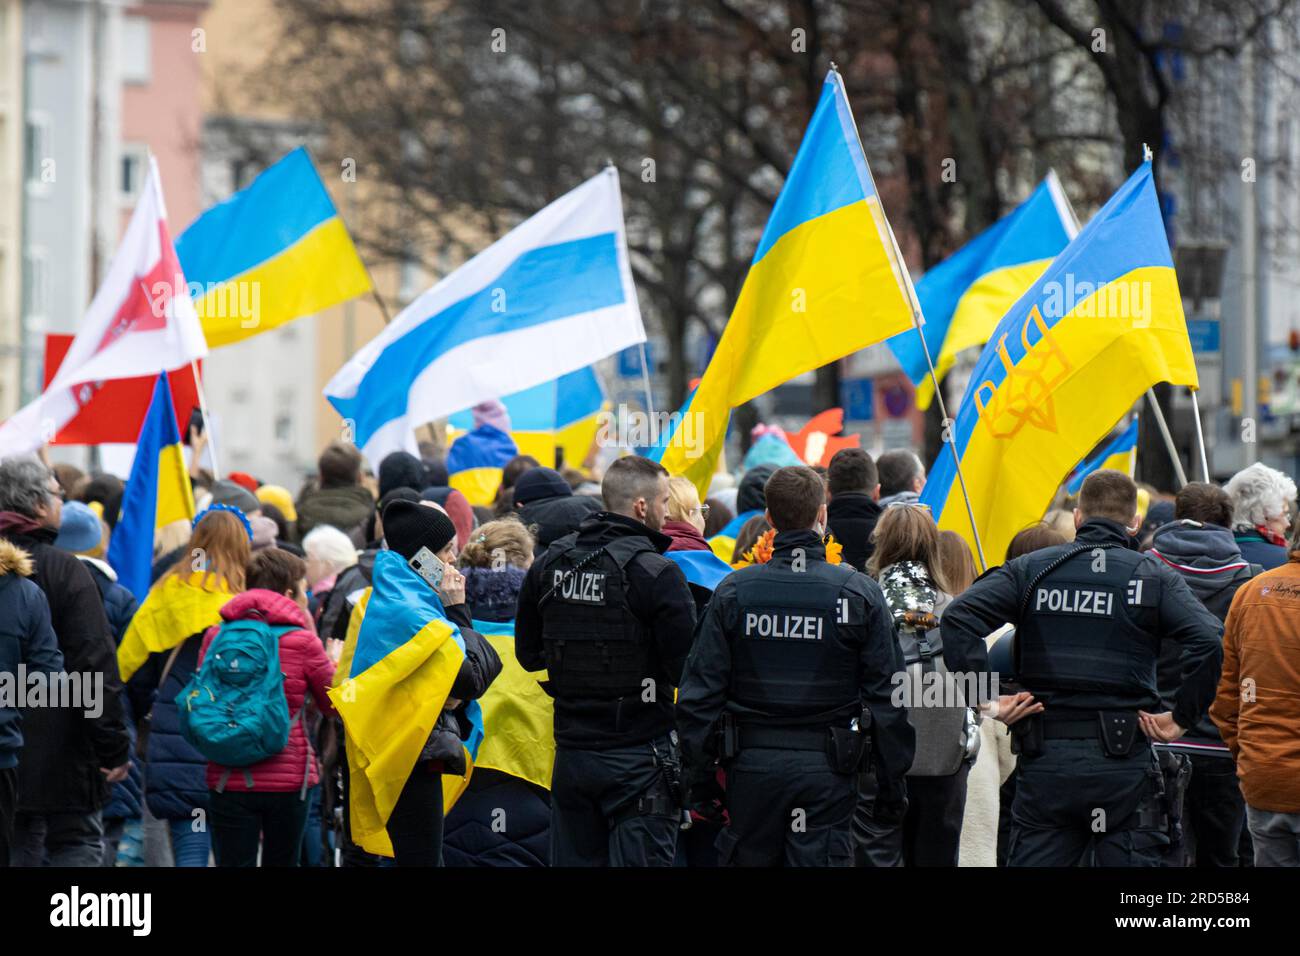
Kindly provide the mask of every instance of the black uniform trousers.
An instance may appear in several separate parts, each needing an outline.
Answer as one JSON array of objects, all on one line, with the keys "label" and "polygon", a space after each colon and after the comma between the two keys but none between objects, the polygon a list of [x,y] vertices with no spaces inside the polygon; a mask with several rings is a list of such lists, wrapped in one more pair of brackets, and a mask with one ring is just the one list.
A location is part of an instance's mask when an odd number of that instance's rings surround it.
[{"label": "black uniform trousers", "polygon": [[1245,825],[1245,805],[1237,778],[1235,762],[1227,755],[1193,753],[1189,755],[1193,767],[1185,798],[1182,821],[1185,835],[1188,860],[1197,867],[1235,867],[1239,865],[1239,850],[1241,835]]},{"label": "black uniform trousers", "polygon": [[632,867],[671,866],[675,857],[681,805],[674,799],[655,755],[656,747],[663,758],[674,752],[672,743],[666,735],[653,742],[599,750],[587,750],[557,745],[552,779],[551,866],[601,866]]},{"label": "black uniform trousers", "polygon": [[856,775],[834,772],[824,751],[754,748],[743,750],[726,769],[726,801],[730,823],[718,837],[719,865],[768,867],[787,866],[854,866],[852,820],[857,798]]},{"label": "black uniform trousers", "polygon": [[1138,812],[1140,804],[1156,798],[1158,767],[1147,739],[1139,734],[1128,756],[1108,757],[1097,739],[1046,739],[1042,755],[1030,758],[1021,754],[1017,766],[1017,785],[1012,810],[1012,828],[1009,855],[1009,866],[1067,866],[1086,865],[1130,867],[1161,866],[1169,848],[1169,837],[1163,828],[1141,827]]}]

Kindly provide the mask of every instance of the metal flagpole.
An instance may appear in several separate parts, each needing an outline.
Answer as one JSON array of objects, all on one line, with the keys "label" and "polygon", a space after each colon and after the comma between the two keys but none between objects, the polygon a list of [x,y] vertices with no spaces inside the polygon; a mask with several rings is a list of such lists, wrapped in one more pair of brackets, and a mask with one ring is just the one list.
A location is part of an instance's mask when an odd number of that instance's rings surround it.
[{"label": "metal flagpole", "polygon": [[643,340],[639,345],[641,359],[643,383],[645,393],[647,408],[647,414],[653,422],[655,413],[647,355],[647,351]]},{"label": "metal flagpole", "polygon": [[1155,417],[1165,445],[1169,454],[1181,488],[1187,484],[1187,479],[1168,426],[1162,410],[1152,389],[1148,389],[1145,394],[1152,412]]},{"label": "metal flagpole", "polygon": [[220,478],[222,473],[219,464],[217,445],[205,393],[197,367],[197,361],[192,359],[190,364],[195,384],[201,412],[204,422],[204,426],[208,439],[207,444],[213,467],[214,478]]},{"label": "metal flagpole", "polygon": [[[920,339],[930,376],[943,420],[945,438],[943,443],[951,448],[956,472],[970,522],[981,572],[988,568],[960,461],[951,432],[953,421],[949,418],[931,357],[921,329],[924,320],[919,301],[892,228],[886,218],[885,229],[894,252],[894,262],[912,306],[914,328]],[[864,156],[865,152],[856,123],[852,118],[851,108],[836,64],[831,62],[831,69],[835,74],[840,87],[839,92],[843,98]],[[871,180],[873,190],[879,199],[879,192],[875,188],[874,178],[868,165],[866,171]]]},{"label": "metal flagpole", "polygon": [[1203,480],[1209,484],[1210,478],[1206,449],[1196,389],[1191,389],[1191,394],[1193,405],[1197,436]]}]

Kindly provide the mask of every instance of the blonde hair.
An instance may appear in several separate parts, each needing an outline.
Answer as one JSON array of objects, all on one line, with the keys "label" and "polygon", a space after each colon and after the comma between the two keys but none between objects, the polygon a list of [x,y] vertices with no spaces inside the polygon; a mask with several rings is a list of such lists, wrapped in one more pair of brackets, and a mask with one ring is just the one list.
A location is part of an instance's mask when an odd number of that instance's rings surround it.
[{"label": "blonde hair", "polygon": [[1066,542],[1071,541],[1075,538],[1076,530],[1072,511],[1062,508],[1049,510],[1042,521],[1043,525],[1062,536]]},{"label": "blonde hair", "polygon": [[210,511],[203,516],[194,529],[187,551],[169,569],[166,576],[173,576],[189,584],[191,573],[203,572],[202,585],[205,589],[214,578],[218,587],[223,587],[231,593],[239,593],[245,590],[246,567],[251,557],[251,543],[244,523],[230,511]]},{"label": "blonde hair", "polygon": [[517,518],[504,518],[487,522],[471,533],[470,539],[460,553],[459,563],[463,567],[474,567],[491,568],[500,555],[510,564],[521,568],[529,566],[534,552],[534,537]]},{"label": "blonde hair", "polygon": [[687,522],[692,511],[699,508],[701,503],[696,486],[688,479],[681,476],[672,476],[668,480],[669,500],[667,510],[667,519]]},{"label": "blonde hair", "polygon": [[903,561],[917,562],[925,567],[935,588],[946,593],[951,593],[940,562],[939,531],[929,511],[911,504],[900,504],[886,508],[881,515],[872,534],[875,549],[867,562],[867,572],[876,579],[884,568]]},{"label": "blonde hair", "polygon": [[948,593],[955,597],[959,595],[969,588],[978,575],[971,549],[965,540],[954,531],[945,530],[939,532],[938,547],[938,556],[943,575],[948,585]]}]

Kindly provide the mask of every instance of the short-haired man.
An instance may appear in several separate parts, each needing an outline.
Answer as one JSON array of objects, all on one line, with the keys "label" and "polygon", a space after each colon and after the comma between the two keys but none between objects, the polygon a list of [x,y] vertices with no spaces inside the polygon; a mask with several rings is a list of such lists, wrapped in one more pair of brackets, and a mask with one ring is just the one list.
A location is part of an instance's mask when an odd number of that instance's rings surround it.
[{"label": "short-haired man", "polygon": [[867,561],[874,549],[871,536],[882,510],[878,500],[881,487],[876,466],[869,454],[860,448],[845,448],[836,453],[830,461],[827,472],[827,484],[830,498],[827,507],[828,529],[843,549],[842,560],[856,570],[865,571]]},{"label": "short-haired man", "polygon": [[694,802],[708,813],[707,786],[719,761],[726,770],[729,824],[718,839],[720,864],[749,866],[854,866],[852,819],[858,799],[857,774],[873,765],[880,780],[900,782],[913,760],[915,739],[904,708],[891,705],[892,678],[903,666],[890,615],[878,585],[859,570],[826,562],[823,541],[826,518],[823,479],[807,466],[786,466],[775,471],[765,486],[766,516],[776,531],[771,560],[736,571],[719,584],[703,618],[682,681],[677,715],[688,779],[696,786]]},{"label": "short-haired man", "polygon": [[[1226,620],[1233,597],[1242,586],[1265,569],[1246,561],[1232,532],[1233,507],[1231,497],[1216,485],[1193,481],[1182,488],[1175,500],[1175,520],[1155,530],[1150,552],[1182,577],[1200,602],[1221,621]],[[1209,716],[1204,716],[1177,741],[1156,746],[1187,755],[1192,769],[1182,814],[1185,847],[1175,849],[1174,865],[1182,865],[1188,860],[1205,867],[1237,867],[1241,833],[1246,813],[1231,752]],[[1172,709],[1181,679],[1181,661],[1176,644],[1163,644],[1158,665],[1158,685],[1164,708]]]},{"label": "short-haired man", "polygon": [[[1016,679],[1045,709],[1013,725],[1013,747],[1020,755],[1009,855],[1010,866],[1077,866],[1081,861],[1103,866],[1157,866],[1164,861],[1177,825],[1172,786],[1161,786],[1160,763],[1150,744],[1173,742],[1203,717],[1214,695],[1222,656],[1220,622],[1197,601],[1185,581],[1157,557],[1133,551],[1132,536],[1138,525],[1136,484],[1123,472],[1099,469],[1085,479],[1074,516],[1078,532],[1074,542],[1031,552],[985,575],[951,604],[943,617],[944,657],[951,670],[976,673],[988,669],[984,637],[1005,623],[1016,625]],[[1155,671],[1161,645],[1166,639],[1181,645],[1182,680],[1170,709],[1163,709]]]},{"label": "short-haired man", "polygon": [[548,670],[549,692],[554,696],[556,753],[552,779],[551,865],[670,866],[673,860],[681,811],[680,760],[673,725],[674,697],[695,625],[695,603],[681,567],[663,556],[672,540],[661,532],[669,499],[667,472],[657,462],[631,455],[611,463],[601,483],[605,509],[581,522],[577,531],[556,540],[531,566],[519,594],[515,636],[516,658],[526,671]]},{"label": "short-haired man", "polygon": [[358,547],[364,547],[370,535],[375,514],[375,499],[372,493],[361,484],[363,459],[360,453],[354,446],[337,441],[324,448],[318,462],[319,487],[303,494],[296,505],[298,515],[297,528],[299,535],[304,535],[320,524],[331,525],[347,533]]},{"label": "short-haired man", "polygon": [[102,860],[102,812],[111,784],[127,777],[130,742],[123,715],[122,692],[115,645],[99,591],[87,568],[73,553],[55,547],[62,511],[61,491],[53,474],[35,459],[11,459],[0,463],[0,536],[30,555],[33,569],[29,579],[44,592],[66,672],[86,688],[79,707],[62,700],[59,706],[34,707],[25,711],[11,862],[16,865],[99,866]]},{"label": "short-haired man", "polygon": [[896,503],[913,503],[917,501],[926,481],[925,466],[914,452],[904,449],[895,449],[882,453],[876,461],[880,484],[879,501],[882,509]]}]

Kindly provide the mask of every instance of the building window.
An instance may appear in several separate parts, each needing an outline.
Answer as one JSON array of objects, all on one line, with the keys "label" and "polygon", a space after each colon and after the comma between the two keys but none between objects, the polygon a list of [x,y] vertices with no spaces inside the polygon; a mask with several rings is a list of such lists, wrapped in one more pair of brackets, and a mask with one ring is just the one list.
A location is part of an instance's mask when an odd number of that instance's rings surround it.
[{"label": "building window", "polygon": [[[24,273],[23,280],[26,293],[26,303],[25,314],[28,320],[43,320],[48,310],[48,257],[45,250],[39,247],[29,247],[24,256]],[[38,322],[28,327],[32,328],[44,327]]]},{"label": "building window", "polygon": [[147,17],[135,16],[125,16],[122,21],[122,29],[121,70],[124,83],[139,85],[148,84],[151,80],[151,23]]},{"label": "building window", "polygon": [[50,123],[48,117],[40,113],[32,113],[28,115],[25,127],[25,167],[27,184],[34,186],[43,186],[53,181],[54,170],[53,161],[50,155]]},{"label": "building window", "polygon": [[123,144],[120,159],[119,198],[124,204],[133,205],[138,196],[147,175],[148,165],[148,157],[147,146],[133,144]]}]

